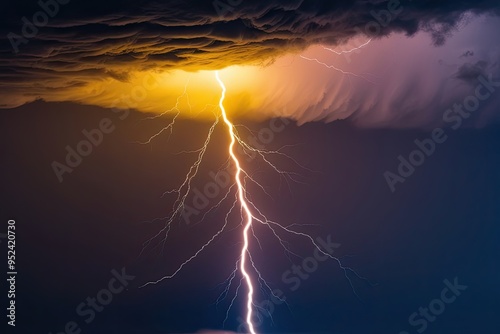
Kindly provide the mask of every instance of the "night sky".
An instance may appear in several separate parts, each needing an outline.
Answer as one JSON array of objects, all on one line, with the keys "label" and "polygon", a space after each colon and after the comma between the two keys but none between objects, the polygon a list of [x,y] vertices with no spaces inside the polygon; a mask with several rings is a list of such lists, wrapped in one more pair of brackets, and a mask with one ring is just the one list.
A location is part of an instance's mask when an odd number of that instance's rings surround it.
[{"label": "night sky", "polygon": [[[0,141],[2,186],[0,244],[2,263],[2,325],[8,333],[80,334],[229,333],[250,331],[245,323],[247,288],[240,269],[244,214],[236,197],[235,164],[229,162],[230,137],[221,117],[221,88],[214,77],[217,70],[228,91],[223,104],[240,140],[234,149],[244,171],[244,191],[253,211],[303,236],[277,229],[281,242],[267,225],[253,221],[246,260],[255,285],[253,322],[256,333],[408,334],[421,333],[498,334],[500,265],[498,260],[500,231],[500,50],[498,40],[500,5],[499,1],[315,1],[84,1],[20,1],[4,5],[0,17]],[[16,327],[8,324],[7,228],[9,219],[16,221]],[[169,191],[180,186],[192,170],[197,170],[179,212],[169,222],[178,195]],[[213,241],[185,266],[183,264],[215,235]],[[257,276],[266,280],[260,287]]]}]

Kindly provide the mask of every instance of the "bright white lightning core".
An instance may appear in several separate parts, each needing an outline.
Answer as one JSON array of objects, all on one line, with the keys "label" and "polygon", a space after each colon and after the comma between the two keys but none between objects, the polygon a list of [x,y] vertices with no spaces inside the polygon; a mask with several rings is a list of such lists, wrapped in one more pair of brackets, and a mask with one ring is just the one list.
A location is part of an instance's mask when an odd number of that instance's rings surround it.
[{"label": "bright white lightning core", "polygon": [[[222,90],[219,102],[220,115],[215,112],[216,106],[206,106],[205,109],[210,108],[215,115],[215,119],[202,146],[198,149],[188,153],[197,153],[197,158],[189,170],[180,186],[176,189],[164,194],[178,194],[170,215],[159,219],[165,222],[164,227],[155,235],[144,243],[144,250],[157,238],[162,238],[160,244],[165,245],[173,222],[182,216],[185,202],[192,189],[192,182],[197,175],[213,133],[221,117],[225,123],[230,140],[228,148],[229,159],[233,164],[235,171],[233,183],[220,201],[211,208],[206,211],[201,220],[203,221],[208,213],[217,208],[228,199],[236,186],[235,200],[227,213],[223,224],[216,233],[191,256],[186,260],[171,273],[157,280],[145,283],[142,287],[152,284],[156,284],[164,280],[174,278],[187,265],[195,259],[225,231],[228,225],[229,216],[238,204],[242,217],[242,247],[235,267],[227,280],[227,286],[217,301],[218,303],[227,296],[234,279],[239,271],[242,275],[235,294],[226,313],[225,323],[240,289],[243,280],[247,288],[246,301],[246,315],[245,319],[248,330],[251,334],[256,334],[255,326],[252,320],[254,310],[257,306],[254,301],[255,286],[257,282],[261,290],[267,290],[276,298],[281,299],[273,293],[271,288],[257,268],[250,251],[250,239],[251,235],[260,245],[259,240],[252,226],[257,223],[267,227],[285,250],[290,254],[294,254],[287,246],[286,242],[282,239],[281,234],[289,234],[305,238],[322,254],[337,262],[339,266],[343,271],[353,291],[357,295],[350,277],[349,273],[362,280],[367,280],[360,276],[352,269],[343,265],[340,259],[325,251],[317,244],[313,237],[305,233],[296,231],[289,226],[284,226],[267,218],[249,198],[246,187],[248,183],[254,183],[264,191],[263,187],[243,169],[235,152],[235,145],[240,144],[244,153],[250,152],[255,153],[276,172],[294,181],[290,174],[280,170],[268,159],[266,155],[279,155],[292,159],[279,150],[269,151],[252,147],[239,137],[234,124],[229,120],[224,105],[226,93],[226,86],[219,76],[219,72],[215,72],[215,77]],[[182,97],[187,98],[187,103],[190,107],[187,85],[184,92],[177,100],[177,105],[159,116],[161,116],[169,112],[175,112],[173,119],[169,124],[141,144],[148,144],[165,131],[171,136],[175,120],[179,114],[179,102]]]},{"label": "bright white lightning core", "polygon": [[248,273],[246,267],[248,253],[249,239],[249,230],[252,226],[253,216],[246,202],[246,194],[241,179],[242,170],[238,159],[234,153],[234,146],[236,142],[236,138],[234,132],[234,125],[229,121],[223,104],[226,92],[226,88],[219,75],[218,70],[216,73],[216,78],[222,88],[222,92],[219,104],[224,122],[226,123],[231,140],[229,147],[229,154],[236,168],[235,180],[237,185],[238,196],[241,207],[245,213],[246,217],[246,221],[244,225],[243,234],[243,238],[244,242],[241,250],[240,261],[240,269],[248,287],[247,308],[247,312],[246,319],[247,325],[251,334],[256,334],[252,322],[253,298],[254,289],[251,277]]}]

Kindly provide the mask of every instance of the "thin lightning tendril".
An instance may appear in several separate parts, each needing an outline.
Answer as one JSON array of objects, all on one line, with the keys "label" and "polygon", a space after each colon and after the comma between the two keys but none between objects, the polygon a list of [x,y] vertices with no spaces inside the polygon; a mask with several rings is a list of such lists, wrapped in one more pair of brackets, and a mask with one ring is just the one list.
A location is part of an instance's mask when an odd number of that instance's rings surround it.
[{"label": "thin lightning tendril", "polygon": [[369,39],[368,41],[364,43],[357,47],[352,48],[352,49],[340,51],[337,51],[333,49],[329,48],[323,46],[323,49],[329,51],[338,55],[346,54],[358,51],[362,48],[368,45],[372,40],[373,39]]},{"label": "thin lightning tendril", "polygon": [[[344,75],[357,77],[365,80],[373,84],[376,84],[366,76],[353,72],[344,70],[334,65],[329,65],[322,61],[316,58],[312,58],[304,56],[305,55],[300,55],[300,59],[301,58],[308,61],[315,62],[329,69],[332,69]],[[371,43],[372,39],[371,39],[357,47],[347,50],[337,51],[333,49],[322,46],[323,49],[337,55],[341,55],[348,54],[359,51],[361,49]],[[367,73],[370,75],[372,74]]]},{"label": "thin lightning tendril", "polygon": [[352,72],[343,70],[333,65],[329,65],[321,61],[316,58],[310,58],[303,55],[300,55],[301,58],[306,60],[315,62],[329,69],[333,69],[345,75],[348,75],[356,77],[361,78],[373,84],[375,84],[374,82],[365,76]]},{"label": "thin lightning tendril", "polygon": [[141,144],[150,144],[155,138],[159,136],[164,132],[169,131],[169,138],[172,134],[173,130],[176,120],[180,114],[181,110],[179,109],[179,105],[182,98],[185,97],[190,110],[192,109],[191,105],[189,101],[189,96],[187,92],[188,84],[189,86],[189,81],[187,81],[182,94],[177,98],[175,106],[170,109],[163,112],[157,115],[151,117],[147,117],[146,120],[150,120],[159,118],[175,110],[175,114],[172,120],[168,125],[164,127],[158,132],[152,136],[145,142],[138,142]]}]

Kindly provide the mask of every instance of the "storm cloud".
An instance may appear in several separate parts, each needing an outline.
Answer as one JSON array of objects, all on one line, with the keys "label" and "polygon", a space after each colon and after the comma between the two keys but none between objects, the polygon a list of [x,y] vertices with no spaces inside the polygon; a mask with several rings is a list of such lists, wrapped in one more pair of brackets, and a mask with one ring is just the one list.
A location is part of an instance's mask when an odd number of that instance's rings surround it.
[{"label": "storm cloud", "polygon": [[[375,0],[345,1],[293,0],[265,1],[243,0],[189,1],[117,1],[41,0],[37,2],[23,0],[9,3],[2,11],[0,51],[0,69],[1,107],[11,107],[71,89],[84,88],[93,82],[108,79],[127,83],[131,73],[138,71],[168,71],[180,69],[190,71],[219,69],[232,65],[268,65],[287,53],[298,54],[313,45],[340,45],[361,36],[377,39],[396,33],[412,36],[426,32],[434,45],[442,45],[471,15],[488,13],[497,16],[500,12],[500,2],[490,0],[459,1],[451,0],[435,1],[397,0],[385,1]],[[483,65],[477,63],[460,69],[457,77],[468,81]]]},{"label": "storm cloud", "polygon": [[[141,69],[162,68],[215,69],[234,64],[263,64],[287,52],[301,50],[313,44],[340,44],[361,33],[376,33],[378,38],[396,32],[412,35],[421,30],[428,31],[437,44],[442,43],[447,35],[459,24],[465,13],[499,13],[500,2],[491,0],[457,1],[352,1],[297,0],[265,1],[242,0],[230,1],[167,1],[98,1],[56,0],[26,1],[11,1],[2,12],[2,38],[0,71],[2,84],[21,81],[36,77],[43,80],[62,75],[80,76],[111,75],[125,71],[123,67]],[[41,24],[33,32],[25,26],[27,21]],[[377,21],[381,23],[379,32],[369,24]],[[46,25],[42,14],[36,15],[41,11],[48,12]]]}]

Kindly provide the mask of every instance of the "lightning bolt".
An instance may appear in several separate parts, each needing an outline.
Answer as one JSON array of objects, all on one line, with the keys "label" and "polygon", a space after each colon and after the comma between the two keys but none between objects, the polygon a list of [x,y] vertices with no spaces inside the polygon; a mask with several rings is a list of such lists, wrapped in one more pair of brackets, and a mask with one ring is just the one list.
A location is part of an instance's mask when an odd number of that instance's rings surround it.
[{"label": "lightning bolt", "polygon": [[[225,281],[226,287],[217,300],[217,304],[227,297],[238,272],[242,273],[235,294],[231,300],[224,322],[228,319],[229,313],[238,295],[244,281],[246,288],[246,312],[245,321],[250,334],[256,334],[255,326],[252,321],[254,310],[257,306],[254,302],[254,296],[256,289],[254,284],[258,283],[262,291],[268,290],[276,298],[286,302],[274,294],[270,286],[266,281],[254,262],[250,250],[250,237],[254,238],[260,246],[260,242],[254,230],[254,222],[268,228],[287,253],[299,256],[290,250],[286,241],[281,238],[281,233],[302,237],[309,241],[319,252],[337,262],[339,266],[343,271],[355,295],[359,298],[349,275],[349,272],[356,277],[369,283],[367,279],[359,275],[352,269],[343,265],[340,259],[323,250],[310,234],[297,231],[291,228],[295,224],[284,226],[267,218],[249,198],[246,188],[248,182],[252,182],[265,192],[265,188],[261,185],[244,170],[235,152],[235,147],[238,143],[246,154],[249,151],[256,153],[276,172],[295,181],[289,174],[277,168],[266,156],[270,154],[285,156],[301,167],[296,161],[279,150],[266,150],[254,148],[240,138],[234,124],[230,121],[224,106],[226,95],[226,87],[217,70],[214,77],[222,90],[218,105],[222,116],[216,115],[215,120],[209,130],[205,141],[200,149],[184,153],[198,153],[197,158],[189,170],[183,182],[177,189],[169,191],[164,194],[176,193],[177,197],[173,207],[173,211],[166,217],[157,219],[165,221],[165,226],[154,236],[144,243],[143,251],[154,240],[163,234],[162,242],[165,246],[172,222],[181,215],[187,197],[190,193],[193,180],[197,175],[205,153],[211,140],[212,134],[221,117],[226,127],[230,141],[228,148],[229,161],[234,165],[235,171],[233,182],[221,200],[211,208],[206,211],[200,222],[212,211],[220,206],[236,188],[235,197],[231,207],[226,214],[223,225],[191,256],[177,267],[172,273],[157,280],[145,283],[141,287],[158,283],[164,280],[174,278],[187,265],[194,260],[228,229],[229,217],[238,205],[241,213],[242,238],[243,242],[234,268],[230,275]],[[176,118],[179,113],[179,100],[185,95],[187,99],[187,84],[184,92],[177,100],[176,106],[164,113],[175,111],[174,119],[165,127],[144,143],[149,143],[165,131],[171,134]]]},{"label": "lightning bolt", "polygon": [[229,147],[229,154],[236,168],[235,180],[237,185],[237,191],[240,204],[246,216],[246,220],[243,231],[243,246],[240,255],[240,269],[246,283],[248,291],[247,298],[247,306],[246,319],[247,325],[251,334],[256,334],[252,321],[253,303],[253,297],[254,289],[252,279],[248,272],[246,267],[249,243],[249,238],[248,234],[253,222],[253,216],[246,201],[246,193],[241,180],[242,169],[239,161],[234,152],[234,146],[237,140],[234,131],[234,126],[228,118],[223,104],[226,92],[226,88],[223,82],[220,78],[218,70],[216,73],[216,78],[222,89],[222,92],[219,104],[224,122],[227,126],[231,141]]}]

